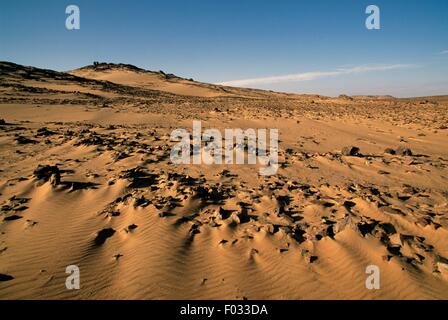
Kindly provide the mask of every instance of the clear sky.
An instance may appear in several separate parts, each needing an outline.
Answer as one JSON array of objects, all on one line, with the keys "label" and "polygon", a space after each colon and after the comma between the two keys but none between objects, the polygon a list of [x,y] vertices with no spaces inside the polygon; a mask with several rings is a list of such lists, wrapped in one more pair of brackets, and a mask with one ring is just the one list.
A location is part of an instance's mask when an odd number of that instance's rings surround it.
[{"label": "clear sky", "polygon": [[[75,0],[71,1],[57,0],[34,1],[15,0],[0,2],[0,60],[64,71],[80,67],[96,61],[129,63],[150,70],[161,70],[200,81],[303,93],[317,93],[326,95],[353,94],[389,94],[397,96],[412,96],[448,94],[448,0],[442,0],[290,0],[161,0],[157,1],[131,0]],[[65,7],[71,4],[79,5],[81,13],[81,29],[69,31],[65,27]],[[366,30],[366,7],[371,4],[380,7],[381,30]]]}]

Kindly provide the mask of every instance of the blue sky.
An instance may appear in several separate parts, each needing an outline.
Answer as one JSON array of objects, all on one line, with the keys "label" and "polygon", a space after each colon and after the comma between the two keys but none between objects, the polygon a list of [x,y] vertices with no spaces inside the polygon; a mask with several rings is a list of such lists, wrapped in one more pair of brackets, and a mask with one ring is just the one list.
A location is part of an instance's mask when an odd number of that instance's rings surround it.
[{"label": "blue sky", "polygon": [[[292,92],[332,95],[344,94],[389,94],[397,96],[412,96],[448,94],[448,1],[444,0],[317,0],[313,1],[229,0],[188,0],[154,1],[132,0],[125,1],[111,0],[66,1],[62,0],[28,1],[16,0],[0,3],[0,60],[59,70],[68,70],[99,61],[130,63],[150,70],[161,70],[204,82],[238,84],[243,86]],[[81,30],[68,31],[65,27],[65,7],[71,4],[79,5],[81,13]],[[381,30],[367,30],[365,26],[365,8],[372,3],[381,9]]]}]

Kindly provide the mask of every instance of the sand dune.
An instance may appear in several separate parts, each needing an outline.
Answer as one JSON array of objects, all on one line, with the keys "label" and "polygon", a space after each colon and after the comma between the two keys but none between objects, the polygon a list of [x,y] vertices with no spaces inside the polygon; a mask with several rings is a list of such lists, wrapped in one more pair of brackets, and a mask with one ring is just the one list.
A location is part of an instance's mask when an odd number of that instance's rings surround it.
[{"label": "sand dune", "polygon": [[107,65],[91,66],[71,71],[68,73],[78,76],[90,79],[101,80],[105,80],[120,84],[137,87],[152,89],[177,94],[190,96],[211,97],[226,95],[225,91],[213,88],[209,85],[201,84],[195,82],[191,80],[183,79],[171,74],[166,74],[162,71],[157,72],[153,72],[140,69],[131,66],[106,64]]},{"label": "sand dune", "polygon": [[123,85],[154,90],[171,93],[178,95],[200,97],[239,97],[262,98],[284,97],[295,96],[291,94],[272,92],[254,89],[248,89],[217,85],[199,82],[189,79],[182,78],[172,74],[161,71],[154,72],[142,69],[131,65],[106,63],[99,63],[67,72],[70,74],[88,79],[103,80]]},{"label": "sand dune", "polygon": [[[125,65],[91,66],[65,73],[0,63],[0,208],[0,299],[296,299],[448,299],[448,100],[442,97],[399,99],[391,97],[327,97],[276,93],[203,84]],[[275,176],[259,176],[257,165],[173,165],[168,155],[174,143],[168,137],[174,128],[191,128],[193,120],[201,120],[204,128],[278,128],[280,135],[279,153],[280,167]],[[381,271],[381,290],[368,290],[365,286],[367,265],[377,265]],[[81,290],[66,290],[67,265],[78,265],[81,272]]]}]

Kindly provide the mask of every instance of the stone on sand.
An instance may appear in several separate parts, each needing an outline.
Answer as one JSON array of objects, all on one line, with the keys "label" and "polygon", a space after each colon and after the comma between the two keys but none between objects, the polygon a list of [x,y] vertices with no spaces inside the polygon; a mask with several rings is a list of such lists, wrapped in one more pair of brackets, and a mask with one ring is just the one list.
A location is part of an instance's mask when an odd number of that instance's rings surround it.
[{"label": "stone on sand", "polygon": [[4,274],[0,274],[0,282],[9,281],[14,279],[14,277],[10,275]]},{"label": "stone on sand", "polygon": [[116,231],[114,229],[110,228],[105,228],[98,232],[94,240],[95,245],[100,245],[104,244],[106,240],[110,237],[112,237]]},{"label": "stone on sand", "polygon": [[54,185],[56,185],[60,183],[60,171],[58,167],[57,166],[43,165],[38,165],[38,166],[34,171],[33,173],[35,177],[39,180],[50,181]]},{"label": "stone on sand", "polygon": [[360,154],[359,155],[360,148],[359,148],[355,146],[347,146],[349,147],[344,147],[341,152],[343,156],[359,156]]},{"label": "stone on sand", "polygon": [[404,147],[401,146],[396,149],[396,153],[397,155],[406,156],[412,156],[413,154],[411,150],[411,149]]}]

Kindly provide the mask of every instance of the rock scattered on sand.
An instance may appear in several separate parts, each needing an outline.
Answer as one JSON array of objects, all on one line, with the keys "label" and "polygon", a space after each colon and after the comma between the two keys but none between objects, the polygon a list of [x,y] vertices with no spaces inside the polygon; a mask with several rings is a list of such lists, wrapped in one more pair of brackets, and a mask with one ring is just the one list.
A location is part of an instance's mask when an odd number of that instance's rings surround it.
[{"label": "rock scattered on sand", "polygon": [[5,212],[14,212],[23,211],[27,209],[29,208],[25,205],[30,199],[28,198],[24,198],[18,197],[14,195],[9,199],[0,207],[0,211]]},{"label": "rock scattered on sand", "polygon": [[149,187],[153,185],[157,182],[158,176],[158,175],[148,173],[141,168],[140,167],[136,167],[131,169],[123,171],[120,177],[120,178],[125,179],[126,179],[130,182],[127,187],[130,188],[142,188]]},{"label": "rock scattered on sand", "polygon": [[231,190],[228,188],[221,186],[216,186],[218,185],[214,186],[198,186],[196,189],[196,197],[202,199],[207,202],[215,203],[219,203],[223,200],[228,198],[230,195]]}]

